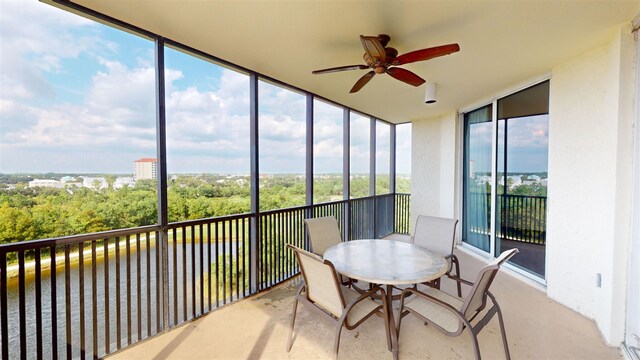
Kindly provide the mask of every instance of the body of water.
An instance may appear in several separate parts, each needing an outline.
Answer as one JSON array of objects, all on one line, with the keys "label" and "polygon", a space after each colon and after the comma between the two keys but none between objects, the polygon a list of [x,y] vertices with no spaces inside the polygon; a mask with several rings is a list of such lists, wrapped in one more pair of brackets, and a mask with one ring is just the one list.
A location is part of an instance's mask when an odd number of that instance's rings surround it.
[{"label": "body of water", "polygon": [[[121,241],[118,257],[113,243],[106,262],[103,251],[96,252],[96,264],[92,264],[91,251],[85,248],[82,272],[78,260],[71,261],[67,274],[64,262],[57,258],[56,283],[56,308],[52,309],[51,270],[43,267],[41,278],[42,324],[42,346],[44,358],[52,358],[53,341],[57,341],[57,357],[64,358],[70,350],[73,358],[82,357],[82,347],[88,357],[92,357],[94,334],[97,341],[98,356],[105,356],[108,342],[110,353],[118,347],[118,331],[122,347],[141,339],[157,334],[158,317],[162,322],[162,304],[158,304],[158,290],[162,299],[162,282],[158,280],[157,252],[153,241],[146,248],[146,240],[141,238],[139,251],[134,240],[130,242],[130,256],[127,257],[125,241]],[[174,325],[177,315],[177,323],[193,318],[193,307],[197,316],[222,304],[224,298],[227,303],[236,297],[235,276],[238,267],[242,275],[248,265],[248,253],[241,242],[221,242],[217,245],[205,243],[177,242],[170,241],[168,256],[169,261],[170,323]],[[17,278],[11,278],[7,284],[9,358],[14,359],[20,358],[19,282]],[[29,273],[25,279],[25,299],[27,358],[36,358],[37,335],[36,326],[36,283],[34,273]],[[240,298],[245,284],[240,274]],[[220,271],[216,280],[216,262],[218,258]],[[223,287],[222,261],[226,262]],[[54,325],[51,318],[53,309],[57,317]],[[56,339],[51,339],[54,327],[58,333]],[[70,329],[71,343],[67,345],[67,333]],[[69,311],[66,310],[68,284]],[[103,242],[97,241],[98,249],[103,248]],[[80,286],[80,274],[85,282]],[[192,297],[194,285],[196,297]],[[177,301],[177,313],[173,302]],[[239,256],[240,264],[235,263]],[[68,330],[67,323],[72,324]],[[223,251],[226,257],[223,261]]]}]

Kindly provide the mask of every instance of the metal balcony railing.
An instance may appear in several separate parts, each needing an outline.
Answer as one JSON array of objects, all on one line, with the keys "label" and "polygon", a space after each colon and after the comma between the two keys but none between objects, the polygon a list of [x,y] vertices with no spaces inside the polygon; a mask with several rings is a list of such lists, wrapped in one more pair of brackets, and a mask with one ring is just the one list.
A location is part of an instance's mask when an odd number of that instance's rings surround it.
[{"label": "metal balcony railing", "polygon": [[546,245],[546,218],[547,196],[513,195],[509,194],[507,195],[500,195],[497,200],[500,215],[497,222],[498,236],[502,238],[522,242],[542,245]]},{"label": "metal balcony railing", "polygon": [[[498,194],[496,201],[499,215],[496,220],[496,237],[521,242],[542,245],[546,245],[546,223],[547,197],[526,195]],[[468,231],[488,235],[490,231],[491,209],[491,194],[477,193],[469,193],[466,200],[468,217],[466,226]]]},{"label": "metal balcony railing", "polygon": [[336,217],[345,239],[382,237],[393,232],[408,233],[409,211],[409,194],[388,194],[383,195],[263,212],[259,214],[244,214],[172,223],[164,230],[159,225],[51,239],[29,241],[0,245],[0,332],[2,358],[99,358],[203,315],[220,307],[269,288],[296,275],[299,270],[292,256],[286,249],[287,242],[308,248],[308,242],[304,233],[304,218],[331,215]]}]

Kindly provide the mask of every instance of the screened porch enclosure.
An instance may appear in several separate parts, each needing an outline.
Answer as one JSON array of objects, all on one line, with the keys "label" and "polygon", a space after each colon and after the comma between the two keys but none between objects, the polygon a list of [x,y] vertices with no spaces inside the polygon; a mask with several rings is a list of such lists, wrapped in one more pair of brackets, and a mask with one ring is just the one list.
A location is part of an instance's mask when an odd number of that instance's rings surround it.
[{"label": "screened porch enclosure", "polygon": [[[55,199],[60,220],[46,236],[24,238],[0,245],[0,331],[2,358],[39,357],[100,358],[251,295],[262,292],[297,275],[298,269],[286,247],[289,243],[308,249],[303,220],[314,216],[335,216],[345,241],[409,232],[410,178],[406,168],[412,125],[397,125],[336,103],[168,39],[70,3],[63,4],[84,13],[95,33],[95,41],[110,45],[102,57],[85,54],[86,67],[103,69],[92,80],[95,90],[88,91],[86,110],[66,103],[67,116],[82,120],[93,111],[92,106],[100,107],[106,122],[123,131],[116,143],[108,144],[115,135],[91,132],[83,137],[81,126],[70,126],[67,147],[57,150],[71,158],[70,166],[105,175],[86,176],[81,184],[74,175],[37,184],[55,184],[56,189],[26,187],[26,192],[3,186],[18,204],[38,204],[45,195]],[[109,93],[111,77],[115,75],[135,93],[137,102],[128,103],[126,96]],[[130,179],[108,170],[121,163],[136,163],[136,173]],[[40,3],[33,5],[73,22],[78,16]],[[73,159],[76,151],[92,154],[90,164]],[[113,96],[117,103],[110,109],[98,101]],[[61,72],[60,78],[74,79],[74,71]],[[101,115],[91,115],[94,124],[101,124]],[[106,145],[109,156],[95,154]],[[86,137],[98,139],[83,145],[81,140]],[[404,163],[403,174],[397,174],[398,163]]]},{"label": "screened porch enclosure", "polygon": [[[296,344],[290,353],[285,351],[286,333],[300,270],[286,244],[310,248],[303,219],[321,216],[335,217],[343,240],[409,241],[418,215],[459,219],[453,246],[465,280],[473,280],[479,268],[510,248],[520,249],[499,274],[492,289],[504,311],[508,343],[514,358],[568,358],[635,359],[639,356],[638,276],[638,163],[640,83],[638,34],[640,3],[636,0],[573,2],[520,2],[467,1],[447,2],[383,1],[371,8],[355,2],[219,2],[71,0],[44,0],[0,3],[1,76],[0,111],[0,358],[264,358],[326,358],[333,340],[329,327],[301,311]],[[447,43],[460,46],[457,53],[402,65],[438,89],[437,102],[426,104],[425,87],[417,87],[363,65],[344,66],[356,71],[314,75],[316,68],[363,63],[361,36],[390,37],[386,54],[402,54]],[[408,319],[400,337],[400,357],[471,358],[473,353],[466,334],[454,339],[440,336],[432,327]],[[339,357],[392,358],[384,342],[384,325],[374,320],[355,332],[343,331]],[[495,318],[479,340],[483,357],[499,358],[504,355]],[[370,82],[356,93],[348,92],[362,76]],[[443,279],[443,290],[455,294],[451,280]],[[151,166],[138,172],[138,162]]]}]

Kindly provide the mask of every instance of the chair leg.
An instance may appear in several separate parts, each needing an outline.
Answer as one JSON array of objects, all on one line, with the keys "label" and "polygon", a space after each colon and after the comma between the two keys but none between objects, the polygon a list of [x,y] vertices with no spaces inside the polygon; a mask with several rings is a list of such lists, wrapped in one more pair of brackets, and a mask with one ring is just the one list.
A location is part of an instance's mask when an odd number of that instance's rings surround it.
[{"label": "chair leg", "polygon": [[474,348],[475,359],[477,360],[481,360],[481,358],[479,346],[476,334],[475,334],[471,328],[469,328],[469,332],[472,339],[473,348]]},{"label": "chair leg", "polygon": [[334,345],[333,360],[337,360],[338,356],[339,347],[340,341],[341,332],[343,325],[343,321],[339,322],[335,337]]},{"label": "chair leg", "polygon": [[[455,276],[458,278],[460,278],[460,271],[459,262],[456,256],[454,254],[451,259],[453,264],[455,265]],[[462,297],[461,284],[458,280],[457,282],[456,280],[457,286],[458,297]]]},{"label": "chair leg", "polygon": [[493,305],[497,307],[497,310],[499,322],[502,338],[505,354],[507,360],[510,360],[510,354],[509,352],[507,339],[502,314],[500,309],[497,304]]},{"label": "chair leg", "polygon": [[388,350],[391,351],[392,349],[391,337],[390,322],[389,324],[388,309],[389,305],[387,302],[387,298],[384,294],[380,297],[382,297],[383,306],[383,310],[385,322],[386,337],[388,346]]},{"label": "chair leg", "polygon": [[293,333],[296,316],[298,302],[298,298],[296,297],[295,296],[294,300],[292,316],[290,327],[288,340],[287,345],[287,352],[289,352],[292,346],[293,342]]},{"label": "chair leg", "polygon": [[398,310],[398,317],[396,321],[396,332],[398,340],[399,343],[400,328],[401,324],[401,322],[403,317],[402,312],[403,314],[404,308],[402,301]]}]

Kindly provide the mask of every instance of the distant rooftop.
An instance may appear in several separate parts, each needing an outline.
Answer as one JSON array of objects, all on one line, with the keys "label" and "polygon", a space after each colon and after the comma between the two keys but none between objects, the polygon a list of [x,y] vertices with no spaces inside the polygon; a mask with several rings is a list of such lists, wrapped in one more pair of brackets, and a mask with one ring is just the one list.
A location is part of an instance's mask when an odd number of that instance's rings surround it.
[{"label": "distant rooftop", "polygon": [[155,158],[142,158],[135,161],[136,162],[157,162],[157,159]]}]

